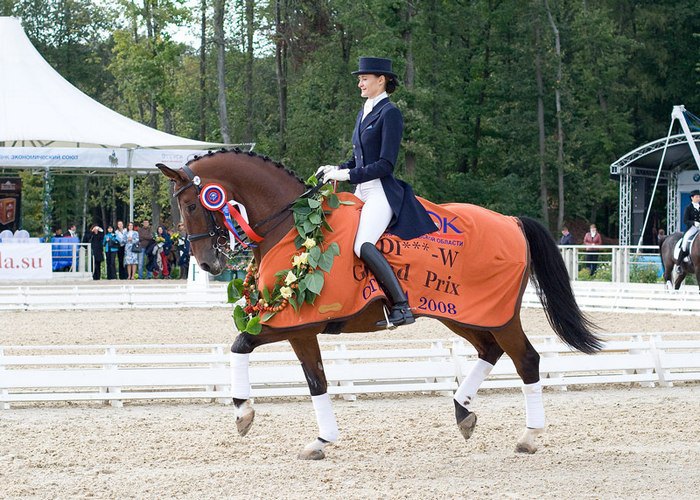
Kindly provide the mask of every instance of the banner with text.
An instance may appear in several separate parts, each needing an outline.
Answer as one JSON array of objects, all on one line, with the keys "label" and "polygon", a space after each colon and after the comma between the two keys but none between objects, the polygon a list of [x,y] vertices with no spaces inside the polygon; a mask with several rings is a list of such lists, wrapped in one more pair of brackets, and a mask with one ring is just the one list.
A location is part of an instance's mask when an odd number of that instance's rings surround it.
[{"label": "banner with text", "polygon": [[6,229],[13,232],[19,229],[21,201],[21,179],[16,176],[11,178],[0,178],[0,233]]},{"label": "banner with text", "polygon": [[52,251],[51,244],[40,243],[36,244],[22,243],[12,244],[0,243],[0,282],[7,280],[17,280],[48,279],[52,279]]}]

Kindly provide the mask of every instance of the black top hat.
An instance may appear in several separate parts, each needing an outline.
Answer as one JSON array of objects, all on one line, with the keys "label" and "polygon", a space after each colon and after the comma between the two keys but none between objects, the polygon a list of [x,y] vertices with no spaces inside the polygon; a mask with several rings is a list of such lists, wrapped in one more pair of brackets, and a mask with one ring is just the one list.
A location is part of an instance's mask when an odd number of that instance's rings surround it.
[{"label": "black top hat", "polygon": [[700,195],[700,190],[696,190],[698,189],[691,191],[689,194],[692,199],[693,196]]},{"label": "black top hat", "polygon": [[390,76],[397,79],[397,75],[392,70],[392,59],[369,57],[359,57],[359,69],[351,73],[354,75],[368,74],[385,75]]}]

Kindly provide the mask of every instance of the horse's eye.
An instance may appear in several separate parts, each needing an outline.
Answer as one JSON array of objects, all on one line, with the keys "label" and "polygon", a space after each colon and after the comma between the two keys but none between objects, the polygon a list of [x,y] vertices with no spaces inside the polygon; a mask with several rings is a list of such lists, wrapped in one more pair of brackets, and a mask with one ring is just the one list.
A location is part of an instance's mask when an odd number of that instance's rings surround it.
[{"label": "horse's eye", "polygon": [[188,212],[191,213],[195,211],[196,209],[196,204],[193,203],[193,204],[188,205],[187,208]]}]

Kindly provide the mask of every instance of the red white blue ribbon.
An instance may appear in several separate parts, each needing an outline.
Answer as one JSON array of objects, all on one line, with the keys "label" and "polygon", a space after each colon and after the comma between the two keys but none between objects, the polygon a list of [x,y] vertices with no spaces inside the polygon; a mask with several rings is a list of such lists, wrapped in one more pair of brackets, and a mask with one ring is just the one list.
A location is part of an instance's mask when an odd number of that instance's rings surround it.
[{"label": "red white blue ribbon", "polygon": [[211,211],[217,211],[221,212],[224,218],[224,223],[235,239],[245,248],[256,245],[246,243],[240,236],[236,230],[233,218],[236,222],[249,238],[258,243],[264,239],[254,231],[248,223],[247,216],[244,206],[234,200],[227,201],[225,192],[222,186],[212,183],[204,186],[199,195],[200,201],[205,208]]}]

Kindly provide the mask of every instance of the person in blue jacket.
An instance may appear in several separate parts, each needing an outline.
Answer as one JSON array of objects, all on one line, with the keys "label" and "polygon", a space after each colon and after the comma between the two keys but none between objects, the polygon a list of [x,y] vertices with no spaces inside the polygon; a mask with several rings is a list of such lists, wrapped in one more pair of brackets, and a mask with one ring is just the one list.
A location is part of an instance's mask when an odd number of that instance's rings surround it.
[{"label": "person in blue jacket", "polygon": [[[392,60],[373,57],[360,57],[358,70],[351,73],[358,76],[358,86],[365,101],[364,105],[358,114],[352,139],[353,153],[350,159],[340,165],[326,165],[319,168],[317,172],[324,180],[348,181],[356,186],[355,195],[364,202],[354,246],[354,253],[368,266],[387,293],[393,305],[388,317],[389,323],[395,326],[413,323],[415,320],[409,307],[406,295],[390,265],[375,245],[383,233],[387,231],[405,240],[416,238],[436,230],[436,225],[416,198],[410,185],[394,177],[393,173],[397,161],[403,130],[403,118],[399,109],[389,100],[389,96],[398,86],[397,76],[392,70]],[[377,326],[388,326],[386,321],[380,321]]]}]

